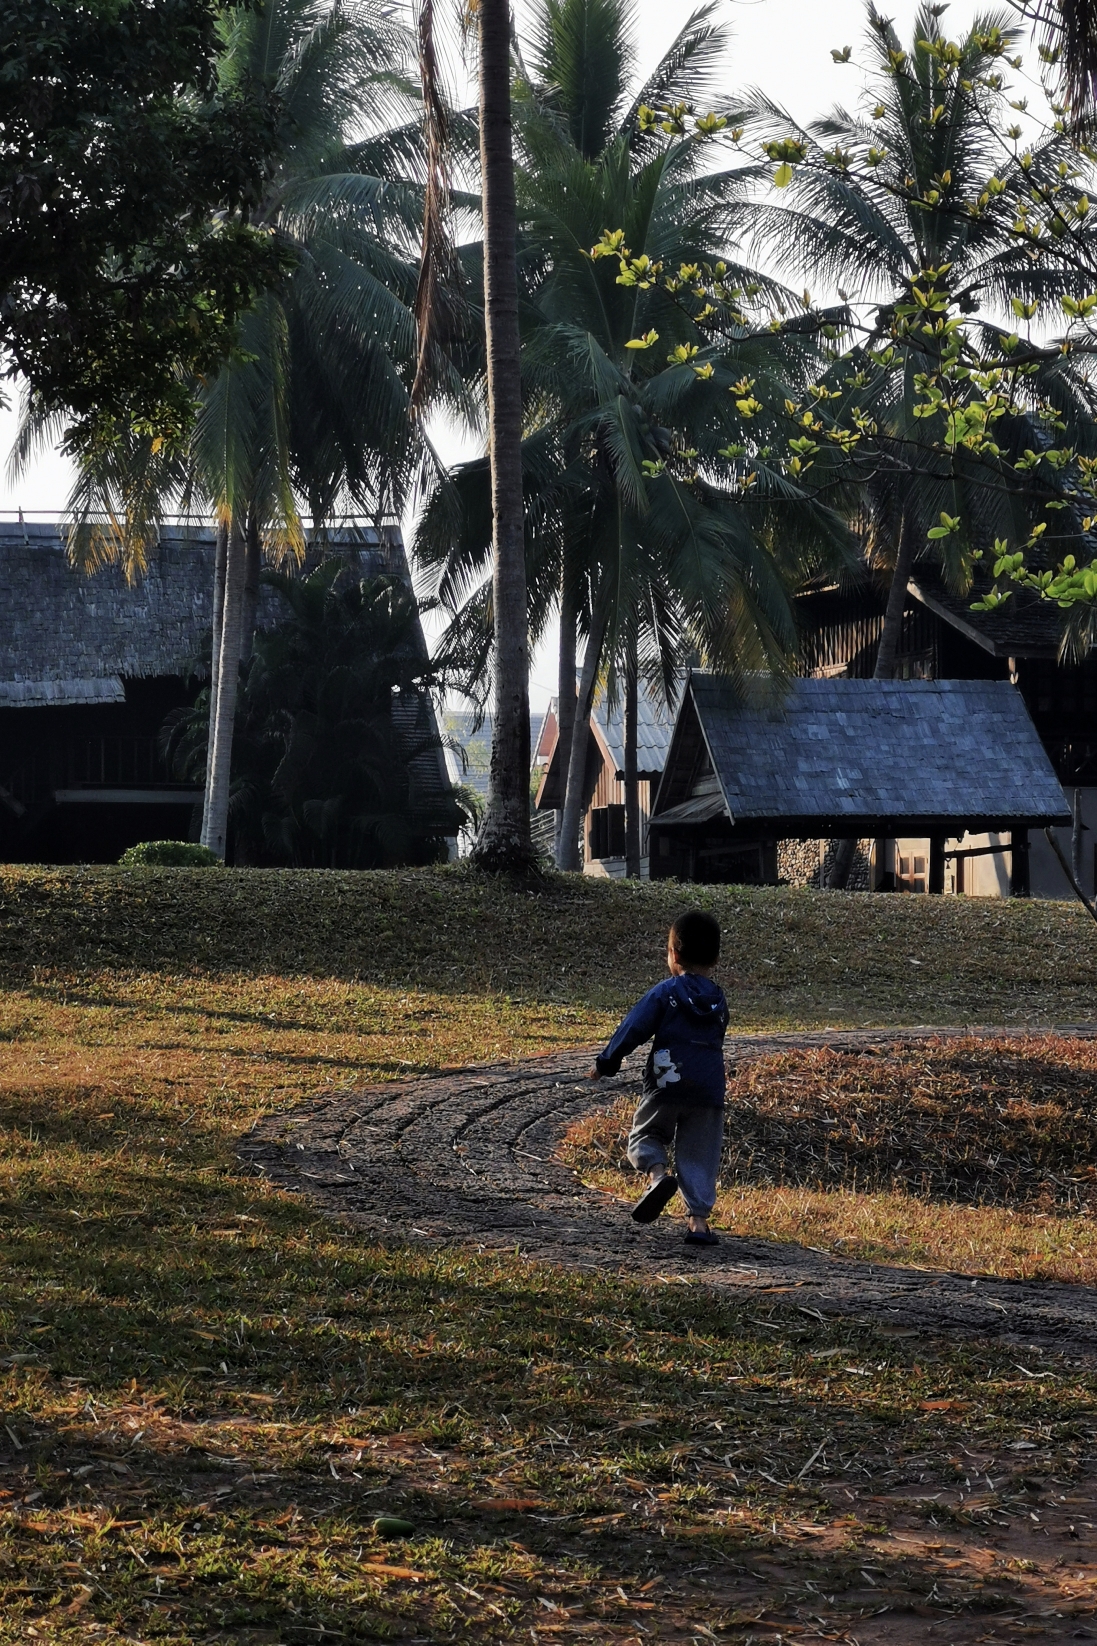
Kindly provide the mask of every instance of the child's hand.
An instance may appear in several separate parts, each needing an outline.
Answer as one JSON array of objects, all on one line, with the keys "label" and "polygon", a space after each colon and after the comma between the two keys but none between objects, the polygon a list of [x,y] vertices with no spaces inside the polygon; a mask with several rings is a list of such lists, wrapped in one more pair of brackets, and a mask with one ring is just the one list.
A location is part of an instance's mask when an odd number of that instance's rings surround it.
[{"label": "child's hand", "polygon": [[598,1068],[595,1066],[589,1071],[588,1078],[592,1080],[598,1080],[602,1078],[602,1074]]}]

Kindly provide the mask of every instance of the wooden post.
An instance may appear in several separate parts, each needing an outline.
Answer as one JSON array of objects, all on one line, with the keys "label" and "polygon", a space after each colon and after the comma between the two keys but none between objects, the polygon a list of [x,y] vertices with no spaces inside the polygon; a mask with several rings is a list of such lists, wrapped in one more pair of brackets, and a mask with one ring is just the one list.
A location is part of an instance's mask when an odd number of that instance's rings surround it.
[{"label": "wooden post", "polygon": [[1029,833],[1027,829],[1014,829],[1011,833],[1011,858],[1010,897],[1030,897],[1030,874]]},{"label": "wooden post", "polygon": [[927,891],[932,895],[941,895],[944,891],[945,869],[945,836],[941,834],[933,834],[930,839]]}]

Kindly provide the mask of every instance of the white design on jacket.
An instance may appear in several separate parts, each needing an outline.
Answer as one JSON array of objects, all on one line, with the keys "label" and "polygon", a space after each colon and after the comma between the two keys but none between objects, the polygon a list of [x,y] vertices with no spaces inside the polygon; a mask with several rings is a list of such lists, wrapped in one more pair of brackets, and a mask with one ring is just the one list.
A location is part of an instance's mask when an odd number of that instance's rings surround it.
[{"label": "white design on jacket", "polygon": [[656,1049],[653,1054],[653,1071],[656,1076],[656,1084],[659,1089],[663,1089],[669,1084],[680,1082],[681,1077],[674,1063],[669,1050],[665,1049]]}]

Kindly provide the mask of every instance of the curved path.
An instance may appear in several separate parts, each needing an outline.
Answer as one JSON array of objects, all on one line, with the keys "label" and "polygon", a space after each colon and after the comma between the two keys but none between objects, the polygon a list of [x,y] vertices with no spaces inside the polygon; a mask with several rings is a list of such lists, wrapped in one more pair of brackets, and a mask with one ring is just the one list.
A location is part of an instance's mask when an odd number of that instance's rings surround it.
[{"label": "curved path", "polygon": [[[240,1160],[286,1190],[301,1192],[323,1209],[377,1235],[520,1251],[522,1256],[612,1272],[642,1272],[669,1282],[696,1281],[713,1288],[780,1294],[811,1312],[872,1318],[878,1323],[1045,1343],[1089,1355],[1097,1349],[1097,1289],[1054,1283],[1027,1283],[847,1260],[800,1246],[725,1234],[719,1249],[684,1248],[681,1219],[666,1217],[649,1229],[632,1224],[622,1203],[584,1187],[575,1173],[555,1159],[556,1146],[566,1126],[606,1101],[638,1090],[638,1076],[594,1086],[584,1078],[592,1057],[587,1050],[509,1064],[477,1067],[317,1099],[260,1121],[239,1146]],[[731,1064],[779,1051],[827,1046],[851,1051],[941,1037],[1020,1035],[1029,1029],[931,1029],[740,1035],[726,1042]],[[1088,1024],[1059,1031],[1077,1037],[1097,1034]]]}]

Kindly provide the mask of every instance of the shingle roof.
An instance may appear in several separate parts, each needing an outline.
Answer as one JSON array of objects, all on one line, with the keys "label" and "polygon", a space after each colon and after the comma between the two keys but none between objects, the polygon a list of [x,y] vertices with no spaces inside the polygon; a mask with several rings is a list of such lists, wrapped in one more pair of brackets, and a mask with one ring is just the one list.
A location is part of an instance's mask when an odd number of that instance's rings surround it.
[{"label": "shingle roof", "polygon": [[[658,702],[641,682],[637,694],[637,762],[640,776],[657,776],[662,773],[674,726],[675,711]],[[602,734],[620,777],[624,776],[624,703],[620,699],[611,710],[604,695],[594,706],[592,716]]]},{"label": "shingle roof", "polygon": [[[444,734],[464,750],[464,762],[457,749],[446,749],[446,765],[454,785],[469,787],[487,801],[490,785],[490,766],[493,730],[491,713],[479,717],[474,710],[445,710],[441,718],[441,728]],[[544,716],[535,714],[531,718],[531,760],[536,749]]]},{"label": "shingle roof", "polygon": [[[122,679],[182,674],[189,668],[212,621],[213,533],[200,528],[165,527],[157,548],[150,553],[147,575],[131,588],[119,567],[109,567],[89,577],[71,569],[56,525],[4,523],[0,533],[0,707],[122,701]],[[336,552],[354,556],[365,575],[387,571],[407,578],[407,566],[398,529],[334,528],[323,539]],[[311,548],[318,554],[321,538],[315,537]]]},{"label": "shingle roof", "polygon": [[970,591],[960,595],[948,588],[936,566],[928,562],[917,564],[908,584],[911,595],[994,657],[1056,658],[1064,632],[1064,617],[1057,605],[1021,588],[1011,589],[1010,598],[990,611],[974,611],[971,606],[991,584],[990,577],[980,570]]},{"label": "shingle roof", "polygon": [[699,726],[714,766],[727,813],[736,824],[758,820],[833,820],[929,822],[1042,824],[1070,819],[1062,790],[1018,691],[1005,681],[900,681],[796,679],[768,701],[743,704],[726,677],[691,674],[656,808],[656,816],[684,803],[691,789],[700,799],[711,783],[693,783],[696,765],[687,772],[690,725]]}]

